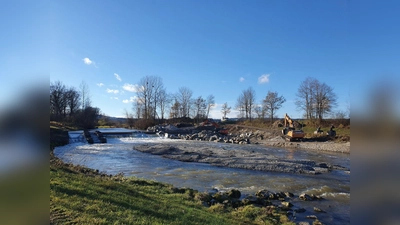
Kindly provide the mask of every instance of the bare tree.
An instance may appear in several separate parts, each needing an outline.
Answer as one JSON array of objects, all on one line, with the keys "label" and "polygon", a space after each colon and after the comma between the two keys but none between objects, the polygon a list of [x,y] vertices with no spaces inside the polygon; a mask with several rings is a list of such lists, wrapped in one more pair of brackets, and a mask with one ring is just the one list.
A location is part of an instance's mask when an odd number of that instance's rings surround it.
[{"label": "bare tree", "polygon": [[158,97],[160,113],[161,115],[161,119],[164,120],[164,116],[166,112],[166,110],[171,102],[171,97],[166,91],[164,88],[162,88],[159,93]]},{"label": "bare tree", "polygon": [[262,119],[265,118],[265,109],[261,106],[263,105],[258,105],[254,107],[254,111],[257,116],[258,119]]},{"label": "bare tree", "polygon": [[321,121],[325,116],[326,115],[332,113],[332,109],[337,105],[337,97],[335,93],[333,92],[333,88],[324,83],[320,83],[318,82],[316,87],[315,98],[315,107],[316,117]]},{"label": "bare tree", "polygon": [[206,102],[206,100],[201,97],[203,96],[199,96],[199,97],[195,99],[193,103],[195,111],[194,116],[197,119],[198,123],[200,119],[206,116],[205,113],[207,107]]},{"label": "bare tree", "polygon": [[164,87],[163,82],[161,77],[153,77],[152,88],[153,86],[153,100],[152,98],[153,106],[153,116],[154,122],[157,116],[157,108],[159,108],[160,96],[160,92],[164,91]]},{"label": "bare tree", "polygon": [[168,117],[172,118],[176,118],[181,117],[180,112],[181,112],[180,107],[181,109],[181,105],[177,99],[176,97],[174,100],[173,106],[172,104],[170,111],[170,116]]},{"label": "bare tree", "polygon": [[271,123],[273,122],[273,119],[276,111],[280,109],[282,106],[282,105],[286,100],[283,96],[279,96],[277,92],[274,92],[268,91],[268,93],[264,100],[263,101],[263,107],[267,113],[267,115],[269,115]]},{"label": "bare tree", "polygon": [[180,87],[178,92],[176,96],[179,103],[180,103],[181,109],[181,116],[184,117],[188,117],[190,116],[190,112],[192,97],[193,92],[188,88],[186,87]]},{"label": "bare tree", "polygon": [[221,109],[222,115],[223,113],[223,117],[224,119],[228,118],[225,116],[231,112],[231,107],[228,107],[228,105],[226,101],[222,106]]},{"label": "bare tree", "polygon": [[84,81],[82,81],[80,85],[80,90],[81,102],[82,110],[83,110],[91,106],[91,104],[90,93],[89,88],[86,82]]},{"label": "bare tree", "polygon": [[55,118],[53,119],[57,120],[61,120],[64,115],[65,117],[66,108],[67,106],[66,89],[65,85],[60,81],[56,81],[56,82],[50,84],[50,112]]},{"label": "bare tree", "polygon": [[346,117],[346,112],[339,110],[334,113],[334,118],[337,119],[345,119]]},{"label": "bare tree", "polygon": [[71,87],[66,91],[67,105],[69,109],[69,115],[70,117],[74,115],[79,109],[81,103],[80,100],[80,95],[78,91],[73,87]]},{"label": "bare tree", "polygon": [[241,118],[245,117],[245,104],[244,97],[241,93],[237,99],[237,101],[235,107],[239,112],[238,117]]},{"label": "bare tree", "polygon": [[156,118],[156,112],[157,106],[159,99],[159,93],[163,88],[163,83],[161,78],[156,76],[144,76],[139,82],[139,87],[137,92],[137,96],[139,100],[144,106],[144,114],[143,118],[145,119]]},{"label": "bare tree", "polygon": [[125,109],[125,114],[129,128],[132,129],[133,125],[134,127],[134,122],[133,115],[130,113]]},{"label": "bare tree", "polygon": [[247,88],[249,89],[244,90],[238,98],[237,101],[236,107],[239,111],[244,112],[245,116],[246,119],[250,119],[251,121],[252,115],[252,109],[254,108],[255,100],[256,97],[254,89],[251,87]]},{"label": "bare tree", "polygon": [[321,121],[325,115],[332,112],[333,107],[337,105],[337,99],[336,95],[331,87],[324,83],[322,83],[316,79],[308,77],[301,84],[298,90],[297,95],[296,104],[299,109],[304,110],[306,119],[313,119],[317,118]]},{"label": "bare tree", "polygon": [[212,94],[208,96],[206,101],[207,109],[206,118],[210,117],[209,116],[210,109],[215,106],[215,99],[214,94],[213,96]]},{"label": "bare tree", "polygon": [[133,102],[133,110],[137,119],[145,118],[144,117],[145,113],[144,112],[144,105],[141,100],[140,102],[140,100],[138,100],[138,99]]}]

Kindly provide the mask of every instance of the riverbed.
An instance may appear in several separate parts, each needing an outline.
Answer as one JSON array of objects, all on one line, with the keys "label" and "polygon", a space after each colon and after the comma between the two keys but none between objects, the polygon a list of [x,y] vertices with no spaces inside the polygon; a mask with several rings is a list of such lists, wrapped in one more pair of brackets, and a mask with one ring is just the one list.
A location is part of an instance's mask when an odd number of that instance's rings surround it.
[{"label": "riverbed", "polygon": [[[304,217],[308,215],[316,215],[320,221],[326,224],[350,224],[350,154],[321,152],[299,149],[274,148],[260,145],[237,145],[221,143],[164,139],[154,136],[144,137],[109,138],[107,144],[96,144],[74,143],[56,148],[54,152],[57,157],[68,163],[78,164],[110,174],[124,173],[125,176],[133,176],[141,178],[154,180],[171,184],[177,187],[186,187],[208,192],[229,190],[234,188],[240,190],[243,195],[253,194],[260,189],[265,189],[276,192],[283,191],[289,191],[298,196],[303,193],[320,195],[326,200],[307,202],[294,198],[292,202],[295,206],[304,208],[307,212],[296,215],[296,221],[313,221]],[[174,146],[179,148],[198,149],[202,148],[219,149],[226,151],[246,151],[255,154],[263,154],[278,159],[304,161],[311,161],[333,165],[338,165],[349,170],[333,170],[318,174],[301,174],[297,173],[265,171],[225,167],[206,163],[190,162],[184,162],[166,158],[161,155],[155,155],[138,151],[134,148],[145,145],[163,145]],[[313,207],[317,207],[327,212],[319,213],[313,211]]]}]

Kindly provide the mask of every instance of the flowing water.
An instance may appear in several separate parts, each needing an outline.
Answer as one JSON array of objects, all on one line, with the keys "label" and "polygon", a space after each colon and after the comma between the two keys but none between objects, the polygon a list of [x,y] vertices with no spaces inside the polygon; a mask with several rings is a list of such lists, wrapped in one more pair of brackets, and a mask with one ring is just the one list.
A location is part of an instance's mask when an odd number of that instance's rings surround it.
[{"label": "flowing water", "polygon": [[[225,191],[233,188],[238,189],[242,192],[242,196],[252,194],[261,189],[265,189],[276,192],[281,191],[288,191],[298,195],[302,193],[321,195],[325,200],[319,201],[304,202],[296,198],[291,202],[297,207],[305,208],[307,212],[296,214],[296,221],[308,221],[312,224],[312,220],[304,218],[307,215],[316,215],[320,221],[326,224],[350,224],[350,173],[336,169],[327,174],[311,175],[293,174],[218,167],[203,163],[183,162],[167,159],[160,156],[147,154],[132,149],[134,145],[149,143],[167,143],[171,145],[175,143],[185,143],[189,147],[209,145],[222,148],[228,151],[232,149],[239,149],[271,154],[279,158],[289,158],[305,160],[311,160],[350,168],[350,159],[349,154],[311,151],[307,150],[291,150],[279,148],[273,148],[257,145],[237,145],[221,143],[189,141],[165,139],[157,137],[126,137],[124,138],[108,138],[108,143],[91,145],[79,142],[59,147],[54,150],[56,156],[65,162],[82,165],[91,168],[110,174],[124,173],[125,176],[133,176],[168,183],[178,187],[186,187],[209,192],[216,190]],[[328,213],[318,213],[313,211],[313,207],[318,207]]]}]

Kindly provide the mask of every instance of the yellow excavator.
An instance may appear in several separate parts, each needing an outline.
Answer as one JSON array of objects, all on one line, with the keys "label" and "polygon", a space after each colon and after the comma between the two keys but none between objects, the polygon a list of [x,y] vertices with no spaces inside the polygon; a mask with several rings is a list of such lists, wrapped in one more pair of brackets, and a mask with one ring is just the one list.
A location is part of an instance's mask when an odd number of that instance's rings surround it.
[{"label": "yellow excavator", "polygon": [[301,129],[296,129],[294,122],[286,113],[284,119],[284,128],[282,131],[282,133],[286,139],[286,140],[290,141],[301,140],[303,139],[305,135],[304,131],[300,128]]}]

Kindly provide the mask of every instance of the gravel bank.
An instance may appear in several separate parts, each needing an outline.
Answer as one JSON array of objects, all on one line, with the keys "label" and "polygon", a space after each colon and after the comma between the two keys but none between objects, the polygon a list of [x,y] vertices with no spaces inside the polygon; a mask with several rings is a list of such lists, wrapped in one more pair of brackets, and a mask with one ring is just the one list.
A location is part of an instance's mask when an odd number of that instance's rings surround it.
[{"label": "gravel bank", "polygon": [[207,146],[201,147],[191,147],[183,143],[174,143],[173,145],[169,144],[146,144],[134,146],[134,149],[143,152],[157,155],[161,155],[166,158],[187,162],[193,162],[208,163],[213,165],[226,167],[247,169],[251,170],[268,171],[303,174],[316,174],[327,173],[333,170],[344,170],[348,171],[350,169],[335,165],[330,165],[326,163],[307,160],[285,159],[276,157],[271,154],[260,153],[252,151],[242,150],[225,150],[224,148]]},{"label": "gravel bank", "polygon": [[337,152],[346,153],[350,153],[350,142],[345,143],[323,142],[289,142],[273,140],[265,140],[267,141],[260,142],[258,143],[263,145],[277,147],[290,148],[303,149],[321,151]]}]

